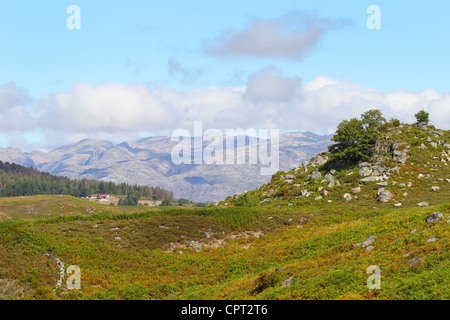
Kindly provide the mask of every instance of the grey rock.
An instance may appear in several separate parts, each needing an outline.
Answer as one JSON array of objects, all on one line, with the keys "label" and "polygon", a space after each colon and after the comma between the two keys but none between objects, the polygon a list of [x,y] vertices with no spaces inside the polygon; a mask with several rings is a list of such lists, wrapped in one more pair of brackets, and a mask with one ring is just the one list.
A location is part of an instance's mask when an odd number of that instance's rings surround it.
[{"label": "grey rock", "polygon": [[366,177],[360,180],[361,182],[365,183],[370,182],[383,181],[383,177],[381,176],[368,176],[370,177]]},{"label": "grey rock", "polygon": [[291,277],[289,278],[283,282],[281,286],[283,287],[288,286],[289,286],[293,283],[294,277]]},{"label": "grey rock", "polygon": [[411,269],[418,267],[416,266],[420,265],[421,261],[421,258],[415,258],[407,261],[410,262],[410,268],[413,268]]},{"label": "grey rock", "polygon": [[361,168],[365,167],[369,167],[371,166],[370,163],[366,162],[361,162],[357,164],[359,165],[358,166]]},{"label": "grey rock", "polygon": [[378,190],[378,201],[383,202],[387,202],[393,198],[393,196],[389,190],[382,188]]},{"label": "grey rock", "polygon": [[429,205],[429,203],[427,202],[421,202],[417,204],[419,207],[428,207]]},{"label": "grey rock", "polygon": [[434,213],[430,213],[426,218],[426,222],[430,224],[431,223],[433,223],[441,221],[442,218],[444,218],[444,214],[443,214],[440,212],[432,212]]},{"label": "grey rock", "polygon": [[318,171],[317,170],[315,171],[310,174],[310,178],[315,180],[319,180],[322,176],[322,174]]},{"label": "grey rock", "polygon": [[359,174],[364,177],[367,177],[371,175],[373,171],[370,167],[363,167],[359,170]]},{"label": "grey rock", "polygon": [[308,197],[310,196],[310,192],[309,191],[305,189],[306,190],[302,190],[300,193],[300,196],[305,197],[303,196]]},{"label": "grey rock", "polygon": [[358,193],[361,192],[361,187],[356,187],[352,189],[353,194],[354,193]]},{"label": "grey rock", "polygon": [[362,243],[363,248],[364,247],[368,247],[369,246],[376,241],[377,237],[376,239],[376,236],[372,236],[368,238]]}]

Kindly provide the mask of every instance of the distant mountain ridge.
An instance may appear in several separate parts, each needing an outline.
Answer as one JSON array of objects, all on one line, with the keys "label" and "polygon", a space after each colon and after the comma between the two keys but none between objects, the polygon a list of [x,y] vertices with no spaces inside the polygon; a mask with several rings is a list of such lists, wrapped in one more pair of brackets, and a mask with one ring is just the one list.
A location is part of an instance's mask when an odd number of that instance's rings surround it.
[{"label": "distant mountain ridge", "polygon": [[[261,164],[231,164],[221,165],[195,164],[174,164],[171,157],[171,151],[179,143],[171,141],[171,137],[147,137],[134,142],[123,142],[119,144],[95,139],[85,139],[73,144],[62,146],[50,152],[37,151],[23,152],[17,148],[0,148],[0,160],[35,168],[42,171],[75,179],[85,178],[118,183],[126,183],[158,187],[172,191],[176,198],[184,198],[196,201],[211,201],[222,200],[227,196],[256,188],[269,181],[271,177],[260,175]],[[308,132],[293,132],[279,135],[279,158],[280,170],[287,170],[309,160],[313,156],[326,149],[331,142],[331,135],[323,136]]]}]

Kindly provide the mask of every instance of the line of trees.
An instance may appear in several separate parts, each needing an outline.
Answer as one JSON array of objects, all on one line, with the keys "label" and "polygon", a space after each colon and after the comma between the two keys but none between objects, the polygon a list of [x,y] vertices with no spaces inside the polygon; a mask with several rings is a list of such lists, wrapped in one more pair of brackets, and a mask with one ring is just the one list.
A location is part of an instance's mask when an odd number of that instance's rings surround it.
[{"label": "line of trees", "polygon": [[168,200],[173,201],[174,197],[172,192],[156,187],[141,186],[124,183],[117,184],[112,182],[97,181],[88,179],[72,180],[66,177],[57,176],[47,173],[41,172],[33,168],[28,168],[14,163],[4,162],[0,161],[0,197],[28,196],[35,195],[62,194],[78,197],[86,197],[95,194],[107,194],[128,195],[131,197],[146,197],[155,200]]}]

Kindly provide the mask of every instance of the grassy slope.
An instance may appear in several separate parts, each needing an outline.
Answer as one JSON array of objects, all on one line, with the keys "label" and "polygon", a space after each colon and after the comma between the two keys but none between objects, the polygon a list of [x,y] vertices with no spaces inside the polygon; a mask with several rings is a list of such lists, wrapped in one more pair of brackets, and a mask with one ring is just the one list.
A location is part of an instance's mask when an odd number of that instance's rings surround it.
[{"label": "grassy slope", "polygon": [[[3,258],[0,263],[1,278],[32,286],[28,293],[36,298],[125,299],[370,299],[450,299],[449,223],[445,222],[430,225],[425,222],[426,215],[437,210],[450,215],[449,204],[432,208],[413,208],[373,210],[361,208],[350,210],[346,207],[332,207],[333,214],[319,210],[283,208],[275,216],[271,210],[255,210],[244,208],[232,208],[220,210],[183,210],[143,214],[110,216],[101,218],[97,216],[50,219],[43,222],[1,223],[0,251]],[[58,274],[55,264],[41,253],[50,252],[61,259],[66,265],[76,264],[82,269],[82,290],[54,296],[49,289],[57,282]],[[226,237],[227,245],[216,248],[207,247],[198,252],[193,248],[178,248],[168,253],[168,243],[198,241],[209,243]],[[368,265],[378,265],[382,271],[382,290],[370,291],[366,286]],[[371,252],[352,245],[363,241],[373,234],[378,237]],[[246,230],[262,230],[264,235],[258,238],[251,235],[244,237]],[[411,269],[408,259],[421,258],[420,266]],[[281,288],[281,282],[294,276],[293,285]],[[205,235],[206,230],[215,234],[209,238]],[[436,242],[426,242],[431,237],[437,237]],[[416,228],[418,233],[409,233]],[[235,234],[235,239],[226,235]],[[285,270],[275,271],[279,267]]]},{"label": "grassy slope", "polygon": [[48,218],[60,216],[80,215],[89,215],[95,213],[117,213],[124,212],[147,211],[149,207],[119,207],[99,204],[91,201],[65,195],[41,195],[37,196],[28,196],[18,197],[0,198],[0,221],[21,220],[32,220]]},{"label": "grassy slope", "polygon": [[[22,213],[14,219],[48,218],[28,221],[6,221],[0,223],[0,297],[9,298],[86,299],[450,299],[449,218],[435,224],[426,224],[425,219],[429,213],[439,211],[450,216],[450,204],[448,184],[449,172],[443,162],[433,162],[432,156],[445,149],[440,146],[435,151],[426,142],[428,149],[411,148],[411,157],[398,176],[391,178],[398,183],[389,187],[395,198],[389,203],[376,202],[376,186],[364,185],[358,198],[348,203],[342,199],[343,193],[351,191],[353,180],[344,181],[345,172],[338,172],[342,177],[342,188],[330,188],[330,195],[322,201],[314,201],[314,197],[296,198],[296,191],[279,183],[278,177],[284,173],[278,173],[270,183],[248,194],[248,205],[258,204],[264,191],[275,189],[282,195],[262,206],[234,207],[232,199],[227,199],[228,208],[222,203],[217,207],[198,209],[167,209],[136,213],[99,212],[101,208],[113,210],[109,207],[92,204],[98,210],[93,213],[86,212],[86,203],[80,202],[80,214],[69,214],[62,209],[63,203],[56,204],[60,217],[47,218],[48,205],[40,214]],[[57,296],[51,291],[58,279],[58,270],[54,261],[45,256],[49,251],[68,266],[74,264],[81,268],[82,290],[57,290]],[[369,275],[365,272],[370,264],[381,267],[381,290],[369,290],[365,284]],[[377,236],[372,252],[352,245],[371,236]],[[407,133],[399,133],[399,139],[406,140],[418,135],[425,139],[427,134],[410,128]],[[19,203],[9,203],[9,214],[27,205]],[[414,187],[404,190],[398,184],[411,180]],[[416,207],[418,201],[427,201],[433,206],[426,208]],[[299,183],[305,181],[307,173],[295,176]],[[293,277],[291,286],[281,287],[282,282]],[[412,268],[410,259],[420,258],[421,262]],[[430,178],[416,179],[419,173],[430,174]],[[439,193],[430,190],[436,183],[441,187]],[[404,205],[398,209],[392,205],[400,201]],[[445,132],[445,140],[450,141],[449,132]],[[203,244],[202,250],[196,250],[198,244]],[[428,238],[436,238],[435,242],[428,242]],[[68,197],[66,201],[80,201]],[[409,196],[402,197],[406,190]]]}]

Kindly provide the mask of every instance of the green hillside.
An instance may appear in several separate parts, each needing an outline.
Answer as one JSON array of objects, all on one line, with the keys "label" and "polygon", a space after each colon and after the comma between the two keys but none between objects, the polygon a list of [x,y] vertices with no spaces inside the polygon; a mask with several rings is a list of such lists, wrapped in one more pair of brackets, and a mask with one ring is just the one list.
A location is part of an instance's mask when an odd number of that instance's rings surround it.
[{"label": "green hillside", "polygon": [[[310,162],[288,172],[277,172],[269,183],[255,190],[231,197],[205,208],[187,209],[175,208],[133,213],[95,212],[88,214],[77,214],[27,221],[0,221],[0,298],[7,299],[308,299],[450,299],[450,179],[448,164],[450,160],[450,132],[429,126],[400,124],[393,120],[377,128],[379,133],[369,157],[349,164],[329,152],[313,158]],[[78,265],[81,271],[81,289],[69,290],[66,285],[67,273],[60,288],[56,286],[61,276],[56,258],[67,266]],[[380,269],[380,288],[368,288],[370,265]]]}]

